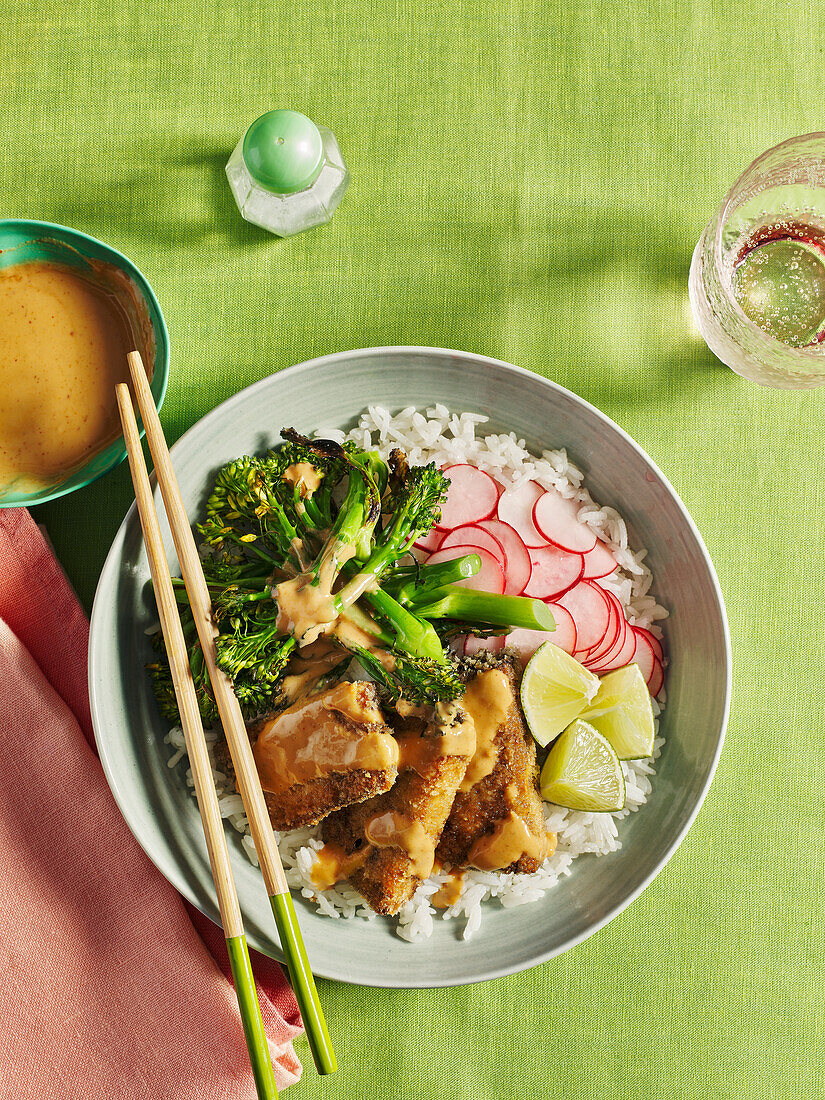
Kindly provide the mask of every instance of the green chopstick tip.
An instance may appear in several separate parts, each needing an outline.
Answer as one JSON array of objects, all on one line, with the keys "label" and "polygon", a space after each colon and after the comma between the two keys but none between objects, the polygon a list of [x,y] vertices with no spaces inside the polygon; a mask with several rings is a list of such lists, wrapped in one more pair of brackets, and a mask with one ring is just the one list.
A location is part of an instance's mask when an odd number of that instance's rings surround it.
[{"label": "green chopstick tip", "polygon": [[261,1015],[245,935],[227,938],[226,942],[251,1065],[259,1100],[277,1100],[278,1095],[270,1053]]},{"label": "green chopstick tip", "polygon": [[310,1048],[317,1071],[321,1076],[337,1072],[337,1062],[319,999],[291,896],[288,892],[269,896],[292,985],[300,1010]]}]

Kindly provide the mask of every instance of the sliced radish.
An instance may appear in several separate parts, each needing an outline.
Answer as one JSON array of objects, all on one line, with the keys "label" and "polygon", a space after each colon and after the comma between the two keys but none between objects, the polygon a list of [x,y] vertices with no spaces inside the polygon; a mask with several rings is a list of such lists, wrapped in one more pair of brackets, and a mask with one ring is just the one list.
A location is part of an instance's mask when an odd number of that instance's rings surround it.
[{"label": "sliced radish", "polygon": [[556,601],[569,611],[576,625],[577,637],[577,652],[583,652],[591,649],[603,639],[610,623],[610,605],[603,591],[590,581],[580,581],[577,585],[566,592]]},{"label": "sliced radish", "polygon": [[503,636],[479,637],[472,635],[467,635],[465,639],[464,648],[464,656],[470,656],[483,651],[498,652],[504,648],[505,640]]},{"label": "sliced radish", "polygon": [[633,628],[638,632],[643,634],[650,644],[659,662],[663,662],[664,658],[664,652],[662,642],[648,629],[637,626]]},{"label": "sliced radish", "polygon": [[589,666],[593,674],[602,675],[609,671],[624,667],[632,661],[636,648],[636,635],[630,626],[626,623],[623,644],[611,654],[606,654],[597,665],[595,664]]},{"label": "sliced radish", "polygon": [[540,646],[547,642],[556,643],[555,632],[535,631],[519,627],[508,635],[506,641],[507,646],[515,650],[523,664],[527,663]]},{"label": "sliced radish", "polygon": [[428,558],[427,563],[434,565],[442,562],[451,561],[469,554],[477,554],[481,560],[481,569],[475,576],[454,582],[459,585],[477,590],[500,594],[504,593],[504,568],[498,559],[486,548],[472,545],[465,545],[438,550]]},{"label": "sliced radish", "polygon": [[604,593],[608,601],[610,619],[604,636],[600,642],[590,649],[582,663],[588,666],[592,664],[598,664],[599,660],[615,648],[617,642],[624,632],[623,624],[624,618],[624,612],[620,602],[610,593]]},{"label": "sliced radish", "polygon": [[[603,642],[593,648],[588,652],[584,661],[587,667],[594,669],[611,662],[614,656],[618,654],[626,642],[626,636],[629,629],[625,616],[624,609],[618,599],[610,593],[605,593],[616,617],[616,628],[614,634],[609,630]],[[632,646],[635,650],[635,638]]]},{"label": "sliced radish", "polygon": [[577,646],[577,635],[575,623],[569,611],[558,603],[548,602],[548,607],[553,615],[556,626],[552,639],[557,646],[570,654],[574,652]]},{"label": "sliced radish", "polygon": [[541,645],[548,641],[572,655],[576,644],[575,624],[566,609],[557,605],[549,605],[556,620],[556,631],[537,631],[521,628],[514,630],[507,636],[506,645],[516,650],[523,662],[527,662]]},{"label": "sliced radish", "polygon": [[434,527],[428,533],[413,543],[414,548],[431,553],[438,549],[441,542],[444,536],[444,532]]},{"label": "sliced radish", "polygon": [[604,543],[598,540],[593,548],[585,554],[583,579],[596,579],[608,576],[617,568],[617,563]]},{"label": "sliced radish", "polygon": [[583,557],[579,554],[573,554],[553,546],[546,546],[530,549],[531,571],[530,579],[524,591],[524,595],[545,600],[554,599],[570,589],[580,580],[583,568]]},{"label": "sliced radish", "polygon": [[444,467],[442,471],[449,480],[450,484],[437,526],[443,530],[449,530],[490,517],[495,510],[499,497],[498,484],[491,476],[477,467],[467,464],[458,464]]},{"label": "sliced radish", "polygon": [[642,632],[634,627],[631,627],[636,639],[636,647],[631,662],[637,664],[646,682],[648,682],[653,674],[656,658],[652,646]]},{"label": "sliced radish", "polygon": [[546,546],[547,541],[533,522],[533,509],[537,500],[546,492],[545,488],[533,481],[526,481],[506,489],[498,499],[497,510],[497,518],[511,526],[518,534],[528,547]]},{"label": "sliced radish", "polygon": [[477,525],[465,525],[448,532],[443,538],[439,548],[446,549],[455,546],[475,545],[489,550],[499,561],[506,572],[508,563],[506,554],[500,541],[487,530]]},{"label": "sliced radish", "polygon": [[542,494],[535,502],[532,516],[535,527],[553,544],[571,552],[588,553],[596,547],[597,537],[589,527],[578,519],[580,504],[574,500],[565,498],[555,490],[551,489]]},{"label": "sliced radish", "polygon": [[662,663],[658,658],[654,658],[654,667],[650,678],[647,682],[648,690],[653,698],[657,697],[663,687],[664,681],[664,669]]},{"label": "sliced radish", "polygon": [[506,560],[506,572],[505,595],[521,595],[529,583],[532,570],[529,550],[519,535],[509,524],[497,519],[487,519],[479,522],[476,526],[491,534],[502,546]]}]

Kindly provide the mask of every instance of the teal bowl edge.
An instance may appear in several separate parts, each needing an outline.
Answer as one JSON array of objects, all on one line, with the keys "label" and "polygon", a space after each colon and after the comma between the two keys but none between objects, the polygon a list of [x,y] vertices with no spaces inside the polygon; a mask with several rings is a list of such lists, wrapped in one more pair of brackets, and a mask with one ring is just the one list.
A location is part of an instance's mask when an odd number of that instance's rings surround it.
[{"label": "teal bowl edge", "polygon": [[[155,361],[150,387],[157,409],[161,408],[167,392],[170,368],[170,339],[164,316],[156,295],[149,281],[132,260],[110,245],[78,230],[55,223],[26,219],[1,219],[0,224],[0,268],[40,257],[33,255],[8,264],[3,264],[3,255],[7,250],[16,249],[30,242],[34,245],[52,240],[72,248],[82,256],[111,263],[127,274],[137,287],[147,306],[155,338]],[[124,440],[119,437],[63,481],[38,493],[0,495],[0,507],[28,507],[48,502],[87,486],[117,467],[127,457]],[[140,424],[140,437],[145,434]]]}]

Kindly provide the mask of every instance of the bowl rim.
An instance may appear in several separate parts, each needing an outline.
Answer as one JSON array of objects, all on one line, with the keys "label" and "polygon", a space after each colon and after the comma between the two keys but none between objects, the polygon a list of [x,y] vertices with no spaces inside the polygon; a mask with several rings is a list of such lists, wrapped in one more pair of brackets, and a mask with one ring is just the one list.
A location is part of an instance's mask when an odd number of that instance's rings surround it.
[{"label": "bowl rim", "polygon": [[[157,409],[161,408],[168,388],[171,354],[168,328],[158,299],[148,279],[132,260],[110,244],[85,232],[57,223],[23,218],[2,218],[0,222],[0,232],[7,228],[31,229],[34,234],[52,233],[59,242],[62,237],[66,243],[79,245],[78,251],[85,256],[82,246],[88,242],[108,255],[115,266],[124,271],[135,284],[157,319],[157,324],[152,320],[156,343],[155,370],[152,387]],[[84,488],[109,473],[125,460],[127,451],[120,435],[109,446],[121,443],[104,468],[75,484],[70,484],[72,478],[82,474],[91,458],[60,484],[50,491],[7,502],[0,497],[0,507],[35,507]],[[141,423],[139,427],[140,438],[145,434]],[[158,387],[155,393],[155,374],[158,378]]]},{"label": "bowl rim", "polygon": [[[620,900],[581,931],[556,946],[540,952],[518,966],[493,964],[471,977],[448,975],[437,982],[389,973],[381,980],[352,979],[318,969],[314,973],[327,979],[374,988],[417,989],[462,986],[500,978],[537,966],[569,951],[594,935],[635,901],[667,865],[694,822],[706,798],[720,759],[729,719],[732,685],[732,657],[730,633],[725,603],[716,571],[702,536],[675,488],[640,445],[608,416],[574,392],[532,371],[480,353],[421,345],[384,345],[329,353],[273,372],[231,395],[189,427],[170,449],[173,462],[176,451],[196,429],[200,431],[212,420],[259,389],[266,387],[274,377],[293,377],[332,363],[338,363],[368,355],[444,356],[502,368],[508,373],[537,381],[572,400],[623,438],[662,481],[696,542],[709,577],[722,631],[725,670],[724,689],[718,734],[705,780],[689,813],[671,839],[661,861]],[[105,743],[97,734],[102,723],[93,689],[98,660],[94,641],[105,609],[99,586],[94,599],[90,623],[88,675],[92,720],[98,752],[110,789],[133,835],[153,863],[182,896],[217,924],[216,910],[209,912],[174,862],[145,847],[122,808],[121,784]],[[251,945],[282,962],[284,957],[278,943],[270,940],[265,947],[250,940]],[[136,504],[132,504],[124,518],[114,542],[129,523],[135,523]],[[112,558],[113,542],[100,577],[118,567]]]}]

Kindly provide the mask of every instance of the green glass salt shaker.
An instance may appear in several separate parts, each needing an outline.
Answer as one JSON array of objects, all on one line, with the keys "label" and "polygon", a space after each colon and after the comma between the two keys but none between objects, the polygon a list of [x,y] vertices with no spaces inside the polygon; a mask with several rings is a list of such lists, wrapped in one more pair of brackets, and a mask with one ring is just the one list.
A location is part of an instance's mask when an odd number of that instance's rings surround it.
[{"label": "green glass salt shaker", "polygon": [[289,236],[330,221],[348,185],[349,175],[334,134],[297,111],[280,109],[267,112],[252,123],[236,146],[226,166],[228,181],[240,212],[245,219],[281,237]]}]

